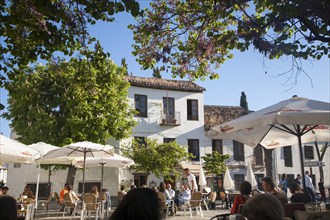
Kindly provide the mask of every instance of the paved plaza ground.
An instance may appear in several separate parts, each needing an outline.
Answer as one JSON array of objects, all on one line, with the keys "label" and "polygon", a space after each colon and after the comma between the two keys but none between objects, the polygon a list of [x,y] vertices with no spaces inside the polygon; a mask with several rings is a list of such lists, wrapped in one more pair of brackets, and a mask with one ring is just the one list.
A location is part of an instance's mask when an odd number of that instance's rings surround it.
[{"label": "paved plaza ground", "polygon": [[[213,216],[220,214],[227,213],[229,212],[229,209],[219,208],[215,209],[217,210],[211,210],[210,209],[209,214],[207,210],[203,210],[203,215],[205,216],[201,217],[200,215],[196,215],[196,213],[193,214],[192,218],[190,218],[189,211],[187,211],[185,217],[183,211],[178,211],[176,216],[168,216],[167,220],[168,219],[179,220],[186,220],[191,219],[196,220],[209,219]],[[39,213],[38,214],[35,219],[39,220],[43,220],[62,219],[70,219],[70,218],[70,216],[66,216],[62,218],[62,214],[58,215],[50,214],[49,216]],[[80,219],[80,217],[75,217],[77,218],[71,218],[72,219]],[[95,217],[91,217],[90,219],[95,219]]]}]

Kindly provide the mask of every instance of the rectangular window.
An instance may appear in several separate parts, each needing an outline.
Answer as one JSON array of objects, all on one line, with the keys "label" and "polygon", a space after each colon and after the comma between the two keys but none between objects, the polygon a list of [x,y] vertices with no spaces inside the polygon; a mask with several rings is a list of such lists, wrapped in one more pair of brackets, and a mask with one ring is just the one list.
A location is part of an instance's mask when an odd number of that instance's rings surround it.
[{"label": "rectangular window", "polygon": [[138,186],[136,187],[142,187],[140,186],[145,185],[148,183],[146,182],[147,178],[145,177],[148,177],[144,174],[136,173],[132,174],[134,175],[134,185]]},{"label": "rectangular window", "polygon": [[[48,199],[48,198],[50,194],[50,187],[48,183],[39,183],[39,187],[38,198],[41,199],[46,199],[44,200]],[[37,184],[35,183],[27,183],[26,185],[30,188],[34,195],[36,194],[36,188]]]},{"label": "rectangular window", "polygon": [[[96,185],[98,189],[99,193],[100,192],[101,182],[85,182],[85,184],[84,191],[86,192],[90,192],[92,188],[92,187]],[[78,193],[82,193],[82,189],[83,183],[81,182],[79,182],[78,189]]]},{"label": "rectangular window", "polygon": [[200,157],[199,159],[199,140],[197,139],[188,139],[188,152],[192,154],[193,154],[194,158],[193,157],[192,161],[199,161]]},{"label": "rectangular window", "polygon": [[263,146],[259,144],[254,148],[254,159],[255,165],[264,165],[263,154]]},{"label": "rectangular window", "polygon": [[314,150],[313,146],[309,146],[305,145],[304,147],[304,151],[305,159],[314,159],[314,152],[313,148]]},{"label": "rectangular window", "polygon": [[258,187],[260,189],[262,189],[262,179],[264,176],[264,174],[255,174],[255,177],[257,181]]},{"label": "rectangular window", "polygon": [[187,100],[187,120],[198,120],[198,100]]},{"label": "rectangular window", "polygon": [[287,167],[293,167],[292,158],[292,147],[290,146],[285,146],[284,148],[283,146],[284,160],[284,165]]},{"label": "rectangular window", "polygon": [[176,140],[174,139],[176,138],[163,138],[163,143],[169,143]]},{"label": "rectangular window", "polygon": [[244,180],[244,174],[234,174],[234,180],[233,180],[235,185],[235,189],[238,190],[240,189],[240,186],[243,181],[244,183],[245,178]]},{"label": "rectangular window", "polygon": [[142,145],[145,146],[146,144],[145,137],[141,137],[137,136],[133,138],[135,139],[134,140],[138,142],[141,147]]},{"label": "rectangular window", "polygon": [[219,154],[223,155],[223,144],[221,139],[212,139],[212,152],[215,151],[217,151]]},{"label": "rectangular window", "polygon": [[145,95],[140,95],[136,94],[134,95],[135,105],[135,109],[138,113],[137,112],[136,116],[141,117],[147,117],[147,96]]},{"label": "rectangular window", "polygon": [[12,167],[17,168],[21,168],[21,164],[19,163],[14,163],[14,166]]},{"label": "rectangular window", "polygon": [[165,118],[168,122],[172,123],[175,118],[175,105],[174,98],[167,97],[163,97],[163,111],[165,112],[163,112],[165,116]]},{"label": "rectangular window", "polygon": [[234,140],[233,143],[234,156],[234,160],[239,161],[245,161],[244,152],[244,144]]}]

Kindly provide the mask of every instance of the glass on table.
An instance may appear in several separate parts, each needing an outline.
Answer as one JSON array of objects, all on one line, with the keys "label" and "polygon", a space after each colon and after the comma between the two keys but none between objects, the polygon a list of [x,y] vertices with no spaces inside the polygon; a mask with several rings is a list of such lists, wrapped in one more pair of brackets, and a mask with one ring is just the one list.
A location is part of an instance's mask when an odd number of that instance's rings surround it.
[{"label": "glass on table", "polygon": [[307,204],[309,203],[305,204],[305,208],[307,212],[314,212],[315,210],[315,204]]}]

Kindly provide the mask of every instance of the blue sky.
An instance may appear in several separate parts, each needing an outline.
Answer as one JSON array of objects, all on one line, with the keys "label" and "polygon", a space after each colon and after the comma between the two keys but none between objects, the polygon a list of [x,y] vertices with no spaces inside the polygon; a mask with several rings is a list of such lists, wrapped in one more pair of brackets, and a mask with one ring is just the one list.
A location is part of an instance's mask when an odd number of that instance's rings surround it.
[{"label": "blue sky", "polygon": [[[330,59],[326,57],[318,61],[303,61],[302,66],[310,78],[303,74],[299,76],[297,84],[293,88],[286,82],[289,75],[285,75],[280,77],[274,77],[287,71],[291,68],[290,58],[284,58],[274,61],[270,61],[251,48],[248,52],[234,52],[234,58],[228,61],[217,71],[220,75],[220,79],[214,80],[197,81],[195,82],[206,89],[204,96],[204,104],[212,105],[238,106],[240,101],[240,95],[243,90],[246,94],[250,110],[258,110],[296,95],[312,99],[329,102],[330,100]],[[135,22],[131,15],[123,13],[116,16],[116,21],[112,23],[108,23],[100,22],[90,28],[90,33],[100,40],[106,52],[110,52],[112,58],[119,66],[121,63],[121,59],[126,58],[129,72],[136,76],[152,77],[152,71],[143,71],[132,54],[133,34],[127,27],[128,24]],[[10,136],[9,122],[1,119],[1,125],[0,130],[6,136]],[[1,88],[1,103],[6,102],[7,93]],[[148,2],[142,2],[140,7],[145,7]],[[169,73],[162,78],[171,78]]]}]

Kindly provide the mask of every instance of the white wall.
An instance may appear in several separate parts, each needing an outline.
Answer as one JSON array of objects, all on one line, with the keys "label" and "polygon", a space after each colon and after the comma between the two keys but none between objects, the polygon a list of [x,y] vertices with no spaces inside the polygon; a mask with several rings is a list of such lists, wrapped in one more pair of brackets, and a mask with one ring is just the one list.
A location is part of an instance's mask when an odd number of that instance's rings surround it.
[{"label": "white wall", "polygon": [[[36,165],[30,164],[21,164],[21,168],[14,168],[14,164],[9,164],[8,171],[7,185],[10,189],[9,191],[10,195],[18,196],[22,193],[24,186],[28,183],[37,183],[37,176],[38,170]],[[119,180],[124,172],[129,172],[123,169],[115,168],[104,167],[104,173],[103,188],[107,188],[111,195],[114,196],[116,195],[120,185]],[[68,170],[66,169],[64,170],[60,170],[52,171],[51,178],[51,191],[55,191],[59,193],[65,184]],[[85,182],[101,182],[101,167],[97,167],[93,168],[86,168],[85,178]],[[78,169],[75,176],[75,181],[73,187],[74,192],[78,192],[78,188],[79,182],[82,182],[83,176],[82,169]],[[48,183],[48,170],[40,169],[40,183]]]},{"label": "white wall", "polygon": [[[206,145],[204,131],[204,100],[203,93],[197,93],[177,91],[167,90],[163,90],[131,86],[128,95],[129,102],[132,108],[135,108],[134,101],[134,94],[147,95],[148,105],[148,111],[147,118],[139,117],[134,117],[138,124],[133,130],[132,137],[137,136],[159,139],[159,142],[163,142],[163,138],[174,138],[179,145],[188,145],[188,139],[199,139],[200,151],[200,156],[204,155]],[[180,117],[179,126],[164,126],[160,125],[161,119],[161,113],[163,109],[163,97],[167,97],[174,98],[175,102],[175,112],[180,112]],[[198,112],[199,114],[198,121],[191,120],[187,120],[187,99],[194,99],[198,100]],[[148,178],[148,184],[152,181],[156,182],[158,186],[162,180],[151,174]],[[131,139],[121,141],[121,145],[130,143]],[[199,164],[199,160],[195,162],[189,162],[192,164]],[[124,180],[130,177],[123,176]]]},{"label": "white wall", "polygon": [[[137,87],[130,87],[128,96],[130,104],[134,109],[134,94],[147,95],[148,103],[148,118],[138,117],[134,117],[138,124],[133,130],[133,136],[143,136],[145,137],[158,138],[161,142],[163,137],[168,138],[176,138],[177,143],[180,144],[187,145],[187,139],[200,139],[200,145],[204,137],[204,108],[203,93],[192,93],[167,90],[161,90]],[[171,97],[175,99],[175,111],[180,113],[180,126],[160,126],[161,112],[163,108],[163,97]],[[187,99],[198,99],[199,121],[187,120]]]}]

